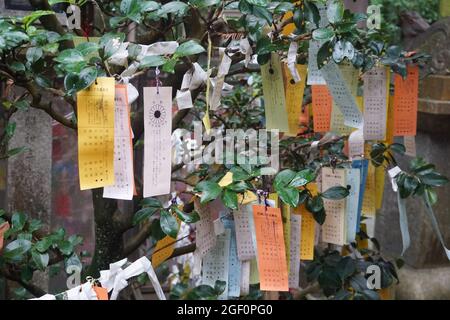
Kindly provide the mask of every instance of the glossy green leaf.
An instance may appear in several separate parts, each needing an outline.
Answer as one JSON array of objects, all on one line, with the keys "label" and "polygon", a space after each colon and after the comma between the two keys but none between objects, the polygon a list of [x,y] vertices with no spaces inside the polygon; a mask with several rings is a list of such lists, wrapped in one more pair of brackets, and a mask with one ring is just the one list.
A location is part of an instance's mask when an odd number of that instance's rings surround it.
[{"label": "glossy green leaf", "polygon": [[211,181],[202,181],[196,185],[195,190],[201,192],[201,197],[200,199],[202,204],[208,202],[212,200],[214,200],[221,194],[222,190],[218,183]]},{"label": "glossy green leaf", "polygon": [[169,236],[175,239],[176,239],[178,232],[179,226],[177,221],[175,217],[165,210],[161,210],[160,225],[161,228],[164,233]]},{"label": "glossy green leaf", "polygon": [[329,199],[332,200],[340,200],[346,198],[349,194],[349,190],[346,188],[342,186],[335,186],[330,188],[321,194],[323,198]]},{"label": "glossy green leaf", "polygon": [[237,193],[229,189],[225,189],[222,195],[222,200],[224,205],[229,208],[233,210],[237,210],[238,208],[238,200]]}]

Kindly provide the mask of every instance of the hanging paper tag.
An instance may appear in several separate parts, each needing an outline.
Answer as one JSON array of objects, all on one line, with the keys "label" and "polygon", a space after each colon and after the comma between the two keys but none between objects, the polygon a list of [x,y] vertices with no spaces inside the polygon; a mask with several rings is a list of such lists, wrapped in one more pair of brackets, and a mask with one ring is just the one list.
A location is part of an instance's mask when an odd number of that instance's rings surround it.
[{"label": "hanging paper tag", "polygon": [[238,256],[241,261],[245,261],[253,259],[256,257],[256,251],[253,243],[252,236],[249,219],[251,218],[252,210],[252,205],[246,205],[244,206],[240,206],[240,210],[233,213],[235,224],[236,235]]},{"label": "hanging paper tag", "polygon": [[83,190],[113,185],[114,181],[114,108],[115,82],[114,78],[98,77],[96,82],[88,88],[77,93],[78,136],[78,158],[80,185],[80,189]]},{"label": "hanging paper tag", "polygon": [[144,87],[144,127],[145,131],[144,146],[144,172],[143,177],[144,181],[143,194],[144,198],[160,195],[170,194],[171,170],[171,141],[172,119],[172,87],[159,87],[159,92],[157,87]]},{"label": "hanging paper tag", "polygon": [[359,169],[346,169],[346,180],[348,185],[350,186],[349,195],[346,200],[347,204],[347,217],[346,226],[347,232],[346,241],[347,243],[354,242],[356,238],[356,234],[358,219],[358,207],[360,190],[361,178]]},{"label": "hanging paper tag", "polygon": [[297,72],[301,80],[295,81],[291,75],[285,63],[283,73],[285,81],[285,86],[286,106],[287,110],[289,131],[287,133],[288,135],[295,136],[299,133],[299,127],[300,117],[302,113],[302,108],[305,85],[306,65],[294,65],[294,68]]},{"label": "hanging paper tag", "polygon": [[221,218],[219,218],[213,221],[214,227],[214,231],[216,235],[219,235],[224,233],[225,231],[224,223],[223,223]]},{"label": "hanging paper tag", "polygon": [[360,129],[353,131],[350,135],[348,140],[349,152],[349,158],[352,159],[356,157],[359,157],[364,156],[364,133],[362,129]]},{"label": "hanging paper tag", "polygon": [[108,293],[107,289],[102,287],[97,286],[93,286],[93,289],[97,296],[97,299],[100,300],[109,300]]},{"label": "hanging paper tag", "polygon": [[360,223],[362,211],[363,202],[364,198],[367,176],[369,161],[366,159],[363,159],[359,160],[353,160],[352,163],[352,168],[354,168],[360,170],[360,183],[358,205],[357,224],[357,228],[356,232],[358,233],[360,230]]},{"label": "hanging paper tag", "polygon": [[325,85],[315,85],[311,86],[312,94],[313,120],[314,132],[326,132],[330,131],[330,126],[332,107],[333,102],[327,86]]},{"label": "hanging paper tag", "polygon": [[390,73],[389,69],[385,67],[376,67],[369,71],[364,76],[364,136],[365,140],[384,140],[386,135],[387,110],[389,101],[389,95]]},{"label": "hanging paper tag", "polygon": [[211,100],[211,105],[210,103],[211,110],[216,110],[220,105],[220,101],[224,84],[225,77],[228,73],[232,62],[232,60],[224,51],[223,54],[222,60],[219,66],[217,75],[212,95]]},{"label": "hanging paper tag", "polygon": [[411,157],[416,157],[416,147],[415,136],[404,136],[404,142],[405,150],[406,148],[405,154]]},{"label": "hanging paper tag", "polygon": [[[358,107],[355,96],[352,92],[351,83],[350,86],[337,64],[332,61],[324,65],[321,71],[322,75],[326,81],[327,84],[334,101],[344,116],[344,125],[354,128],[361,128],[363,123],[362,115]],[[356,76],[352,76],[352,79],[357,78],[357,74],[354,68],[350,65],[344,67],[351,71],[351,74],[356,75]]]},{"label": "hanging paper tag", "polygon": [[[346,241],[346,231],[345,227],[346,221],[346,199],[338,200],[323,199],[326,216],[325,222],[322,226],[322,241],[328,243],[339,245],[344,245]],[[341,186],[346,187],[346,180],[345,169],[335,169],[324,167],[322,170],[322,192],[324,192],[330,188],[337,186]]]},{"label": "hanging paper tag", "polygon": [[299,73],[296,66],[297,64],[297,57],[298,43],[294,41],[292,42],[291,42],[288,50],[287,61],[287,67],[290,73],[291,77],[294,82],[294,84],[300,82],[302,78]]},{"label": "hanging paper tag", "polygon": [[409,66],[407,70],[407,78],[403,79],[400,74],[395,74],[394,101],[394,136],[415,136],[417,128],[418,97],[419,71],[418,66]]},{"label": "hanging paper tag", "polygon": [[388,169],[388,174],[390,177],[391,182],[393,191],[396,192],[398,191],[398,186],[396,182],[395,177],[403,171],[397,166],[393,168],[389,170]]},{"label": "hanging paper tag", "polygon": [[362,214],[366,216],[374,216],[376,213],[376,196],[375,173],[375,167],[370,161],[368,164],[368,169],[367,173],[365,189],[363,201]]},{"label": "hanging paper tag", "polygon": [[394,129],[394,116],[393,103],[394,99],[393,96],[390,96],[389,98],[389,102],[387,120],[386,139],[386,141],[385,139],[386,144],[390,144],[394,143],[394,133],[393,135]]},{"label": "hanging paper tag", "polygon": [[250,271],[249,284],[257,284],[260,282],[259,271],[258,269],[257,258],[250,260]]},{"label": "hanging paper tag", "polygon": [[192,100],[191,93],[189,89],[184,89],[186,90],[177,90],[176,99],[177,105],[179,110],[192,108],[193,106]]},{"label": "hanging paper tag", "polygon": [[240,293],[243,297],[244,296],[249,294],[250,282],[250,261],[242,261],[241,264],[241,276],[240,289]]},{"label": "hanging paper tag", "polygon": [[284,203],[282,203],[281,209],[282,215],[283,231],[285,248],[288,271],[289,272],[290,251],[291,229],[291,213],[290,206]]},{"label": "hanging paper tag", "polygon": [[231,233],[230,229],[226,229],[224,233],[218,236],[217,235],[216,245],[203,257],[202,278],[202,284],[207,285],[214,287],[216,281],[218,280],[226,282],[225,290],[219,297],[219,299],[227,299],[228,293],[228,277],[229,273],[228,266],[228,261],[230,245],[230,237]]},{"label": "hanging paper tag", "polygon": [[270,61],[261,66],[261,73],[263,85],[264,102],[266,121],[266,127],[268,130],[277,129],[282,132],[289,132],[288,116],[287,116],[283,78],[280,59],[277,53],[272,53]]},{"label": "hanging paper tag", "polygon": [[127,200],[133,199],[134,185],[133,153],[129,107],[127,99],[127,85],[116,85],[115,92],[115,118],[114,141],[114,167],[115,181],[114,185],[105,187],[103,191],[103,198],[109,198]]},{"label": "hanging paper tag", "polygon": [[196,252],[198,252],[199,256],[202,257],[215,246],[216,240],[213,221],[212,222],[211,214],[207,207],[200,205],[199,199],[195,199],[194,202],[195,208],[198,213],[200,217],[199,221],[195,223],[196,229]]},{"label": "hanging paper tag", "polygon": [[288,274],[282,224],[281,211],[279,208],[274,208],[257,205],[253,205],[253,213],[256,235],[258,246],[258,266],[260,277],[260,289],[268,291],[288,291]]},{"label": "hanging paper tag", "polygon": [[322,75],[322,74],[319,69],[317,63],[317,55],[319,50],[324,43],[323,41],[311,40],[309,41],[308,70],[308,75],[307,84],[310,85],[326,85],[326,82]]},{"label": "hanging paper tag", "polygon": [[244,62],[245,67],[247,67],[251,59],[252,53],[252,49],[250,44],[247,38],[244,38],[240,40],[240,50],[243,55],[245,55],[245,64]]},{"label": "hanging paper tag", "polygon": [[230,234],[230,245],[228,263],[229,263],[228,268],[229,273],[228,276],[228,297],[233,297],[237,298],[240,296],[241,274],[241,262],[238,258],[237,251],[237,245],[235,229],[234,220],[227,218],[229,219],[224,219],[224,226],[226,229],[230,229],[231,233]]},{"label": "hanging paper tag", "polygon": [[295,289],[299,287],[300,259],[300,251],[301,229],[301,222],[302,216],[297,214],[291,214],[290,219],[290,253],[289,262],[290,260],[289,267],[289,287]]}]

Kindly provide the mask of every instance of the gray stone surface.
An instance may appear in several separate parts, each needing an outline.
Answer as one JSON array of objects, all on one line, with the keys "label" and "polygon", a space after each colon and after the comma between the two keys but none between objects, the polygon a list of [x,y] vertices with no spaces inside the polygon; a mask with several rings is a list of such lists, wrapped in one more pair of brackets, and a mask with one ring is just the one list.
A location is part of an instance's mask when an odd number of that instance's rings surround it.
[{"label": "gray stone surface", "polygon": [[[16,129],[15,134],[10,142],[9,149],[26,146],[29,150],[8,160],[7,193],[8,211],[21,211],[26,213],[30,216],[42,220],[44,227],[47,231],[50,225],[51,209],[51,175],[52,153],[52,126],[51,118],[45,113],[40,110],[31,109],[15,113],[12,119],[16,124]],[[39,286],[45,290],[48,286],[48,276],[36,273],[34,279]]]},{"label": "gray stone surface", "polygon": [[450,267],[434,268],[414,269],[405,267],[400,270],[399,275],[401,280],[399,285],[396,287],[395,296],[397,300],[450,300]]}]

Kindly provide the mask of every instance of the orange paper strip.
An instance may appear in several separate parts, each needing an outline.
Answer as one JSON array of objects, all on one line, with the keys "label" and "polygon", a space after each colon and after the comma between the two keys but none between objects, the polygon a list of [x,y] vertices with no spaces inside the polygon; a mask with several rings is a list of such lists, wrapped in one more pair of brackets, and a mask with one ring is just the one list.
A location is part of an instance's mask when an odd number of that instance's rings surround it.
[{"label": "orange paper strip", "polygon": [[253,212],[256,235],[258,259],[258,266],[260,278],[260,289],[268,291],[288,291],[288,274],[282,221],[281,210],[278,208],[267,207],[259,205],[253,205]]},{"label": "orange paper strip", "polygon": [[109,300],[108,293],[107,289],[102,287],[97,286],[93,286],[93,290],[95,291],[98,300]]},{"label": "orange paper strip", "polygon": [[395,73],[394,109],[394,136],[415,136],[417,127],[418,96],[419,70],[418,66],[408,66],[407,77],[405,80],[399,75]]},{"label": "orange paper strip", "polygon": [[332,107],[332,97],[326,85],[312,85],[312,95],[313,117],[314,132],[326,132],[330,131],[330,126]]}]

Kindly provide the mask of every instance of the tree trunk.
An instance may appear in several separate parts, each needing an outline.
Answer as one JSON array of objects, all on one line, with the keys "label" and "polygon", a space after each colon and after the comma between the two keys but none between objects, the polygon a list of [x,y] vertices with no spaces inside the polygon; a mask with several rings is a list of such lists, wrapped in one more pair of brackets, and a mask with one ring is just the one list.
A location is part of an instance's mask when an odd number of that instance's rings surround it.
[{"label": "tree trunk", "polygon": [[117,200],[103,198],[103,189],[92,189],[95,223],[95,250],[91,265],[88,269],[87,274],[94,277],[98,277],[100,270],[107,269],[109,268],[109,264],[121,259],[123,248],[123,227],[112,218],[118,209],[117,204]]}]

